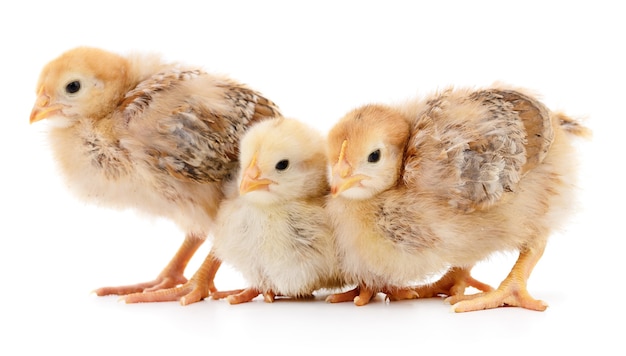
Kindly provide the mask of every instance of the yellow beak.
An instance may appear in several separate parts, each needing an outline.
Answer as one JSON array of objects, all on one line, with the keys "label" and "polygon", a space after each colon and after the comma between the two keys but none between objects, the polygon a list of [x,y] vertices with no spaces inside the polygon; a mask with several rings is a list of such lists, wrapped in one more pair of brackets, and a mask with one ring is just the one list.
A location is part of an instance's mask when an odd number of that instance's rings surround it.
[{"label": "yellow beak", "polygon": [[343,140],[341,151],[337,163],[333,166],[332,171],[331,193],[334,198],[343,192],[359,184],[363,180],[370,177],[361,174],[357,175],[352,174],[353,169],[349,162],[347,161],[345,153],[347,145],[347,140]]},{"label": "yellow beak", "polygon": [[63,105],[59,104],[50,105],[50,97],[44,93],[40,92],[36,102],[31,112],[30,117],[30,124],[31,124],[44,119],[54,114],[59,113],[63,109]]},{"label": "yellow beak", "polygon": [[257,159],[255,154],[250,164],[246,169],[243,174],[239,192],[243,195],[252,191],[259,190],[269,190],[269,185],[276,183],[269,179],[259,178],[262,173],[260,169],[256,163]]}]

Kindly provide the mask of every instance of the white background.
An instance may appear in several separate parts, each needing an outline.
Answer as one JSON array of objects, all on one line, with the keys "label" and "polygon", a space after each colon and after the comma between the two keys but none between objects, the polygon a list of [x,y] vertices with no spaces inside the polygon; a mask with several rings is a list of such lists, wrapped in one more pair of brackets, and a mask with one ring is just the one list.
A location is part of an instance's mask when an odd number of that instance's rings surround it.
[{"label": "white background", "polygon": [[[184,1],[167,2],[5,1],[0,6],[2,128],[0,132],[1,205],[0,226],[0,355],[43,355],[160,354],[166,351],[201,354],[244,350],[278,354],[313,351],[318,353],[396,351],[413,354],[519,354],[549,350],[563,354],[623,354],[624,238],[623,178],[625,42],[624,12],[611,2],[483,1],[375,2],[318,1],[307,4],[298,2]],[[76,201],[59,179],[41,126],[27,124],[40,67],[60,53],[77,45],[91,45],[122,53],[132,50],[157,51],[169,59],[203,66],[206,70],[229,75],[259,90],[280,105],[285,114],[313,124],[325,132],[347,110],[370,101],[390,103],[451,85],[480,87],[499,81],[536,90],[548,106],[585,119],[595,133],[592,142],[581,142],[581,207],[564,232],[555,233],[529,281],[530,294],[551,304],[545,313],[508,308],[455,315],[439,298],[386,304],[380,299],[360,309],[351,304],[331,305],[321,301],[264,303],[260,300],[232,307],[223,301],[206,300],[186,307],[173,303],[130,305],[118,303],[116,297],[96,297],[89,291],[101,286],[134,283],[154,278],[181,244],[183,233],[167,221],[146,219],[134,213],[109,210]],[[499,255],[475,267],[475,277],[496,286],[510,270],[515,256]],[[217,286],[224,289],[244,286],[237,272],[224,267],[217,275]],[[189,264],[188,277],[197,269],[209,248],[207,243]]]}]

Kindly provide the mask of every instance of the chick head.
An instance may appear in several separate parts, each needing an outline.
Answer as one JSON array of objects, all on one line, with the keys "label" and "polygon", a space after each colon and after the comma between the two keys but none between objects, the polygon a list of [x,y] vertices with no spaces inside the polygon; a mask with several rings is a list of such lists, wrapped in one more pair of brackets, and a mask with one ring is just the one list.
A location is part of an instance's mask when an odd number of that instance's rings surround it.
[{"label": "chick head", "polygon": [[239,177],[240,195],[253,202],[263,204],[270,204],[282,201],[312,197],[319,197],[328,191],[324,137],[312,128],[296,120],[282,117],[264,120],[252,126],[242,138],[240,152],[240,172]]},{"label": "chick head", "polygon": [[389,107],[378,105],[367,105],[349,112],[330,130],[328,137],[328,159],[332,167],[330,174],[331,191],[334,196],[341,196],[351,199],[367,199],[395,185],[400,175],[405,147],[409,134],[409,124],[407,119],[399,112]]},{"label": "chick head", "polygon": [[103,50],[87,47],[78,47],[64,53],[47,64],[41,71],[36,90],[37,98],[30,116],[30,122],[32,123],[48,118],[55,124],[63,126],[71,125],[77,118],[87,118],[98,119],[103,117],[114,109],[122,100],[128,85],[128,64],[125,58]]}]

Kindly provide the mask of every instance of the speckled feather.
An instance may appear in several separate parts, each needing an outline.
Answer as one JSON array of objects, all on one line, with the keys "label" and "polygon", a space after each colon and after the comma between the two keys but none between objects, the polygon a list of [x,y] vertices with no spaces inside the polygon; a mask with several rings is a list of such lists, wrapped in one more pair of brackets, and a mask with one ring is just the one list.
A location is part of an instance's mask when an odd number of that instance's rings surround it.
[{"label": "speckled feather", "polygon": [[[219,92],[217,100],[229,110],[225,111],[213,106],[202,97],[192,92],[172,109],[170,113],[155,124],[152,134],[138,133],[135,137],[147,137],[155,143],[143,141],[148,159],[152,159],[154,165],[179,179],[190,179],[199,183],[220,181],[230,177],[232,170],[236,168],[239,152],[238,147],[239,139],[246,130],[248,126],[261,118],[257,113],[257,103],[262,97],[256,92],[230,81],[214,83]],[[198,70],[182,71],[174,69],[169,72],[158,73],[138,85],[136,89],[127,94],[120,111],[131,131],[134,124],[145,130],[143,123],[135,121],[142,119],[142,115],[150,112],[150,104],[154,101],[158,102],[160,94],[168,95],[168,91],[178,90],[185,81],[196,79],[201,80],[210,75]],[[266,115],[275,116],[279,112],[272,103],[265,100]]]},{"label": "speckled feather", "polygon": [[[529,169],[527,162],[540,163],[551,144],[554,136],[548,113],[543,104],[518,92],[493,89],[470,92],[448,89],[428,100],[414,121],[405,156],[404,180],[406,184],[419,186],[421,190],[429,190],[447,197],[450,204],[466,211],[488,207],[497,202],[505,191],[514,191],[524,171]],[[515,107],[522,105],[531,106],[537,115],[528,115],[528,120],[524,121]],[[539,149],[530,150],[528,137],[542,137]],[[527,123],[531,119],[539,122]]]}]

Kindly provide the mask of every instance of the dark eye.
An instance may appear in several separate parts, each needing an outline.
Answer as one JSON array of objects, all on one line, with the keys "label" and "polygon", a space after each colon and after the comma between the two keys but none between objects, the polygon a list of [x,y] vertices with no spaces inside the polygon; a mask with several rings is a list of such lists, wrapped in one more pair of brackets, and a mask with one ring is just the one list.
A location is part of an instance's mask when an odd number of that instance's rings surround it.
[{"label": "dark eye", "polygon": [[79,91],[81,87],[81,85],[79,81],[73,81],[67,84],[65,89],[67,93],[72,94],[73,94]]},{"label": "dark eye", "polygon": [[288,168],[289,164],[289,161],[285,159],[278,162],[275,167],[278,171],[282,171]]},{"label": "dark eye", "polygon": [[373,163],[379,162],[381,153],[379,149],[377,149],[369,154],[368,158],[368,162]]}]

